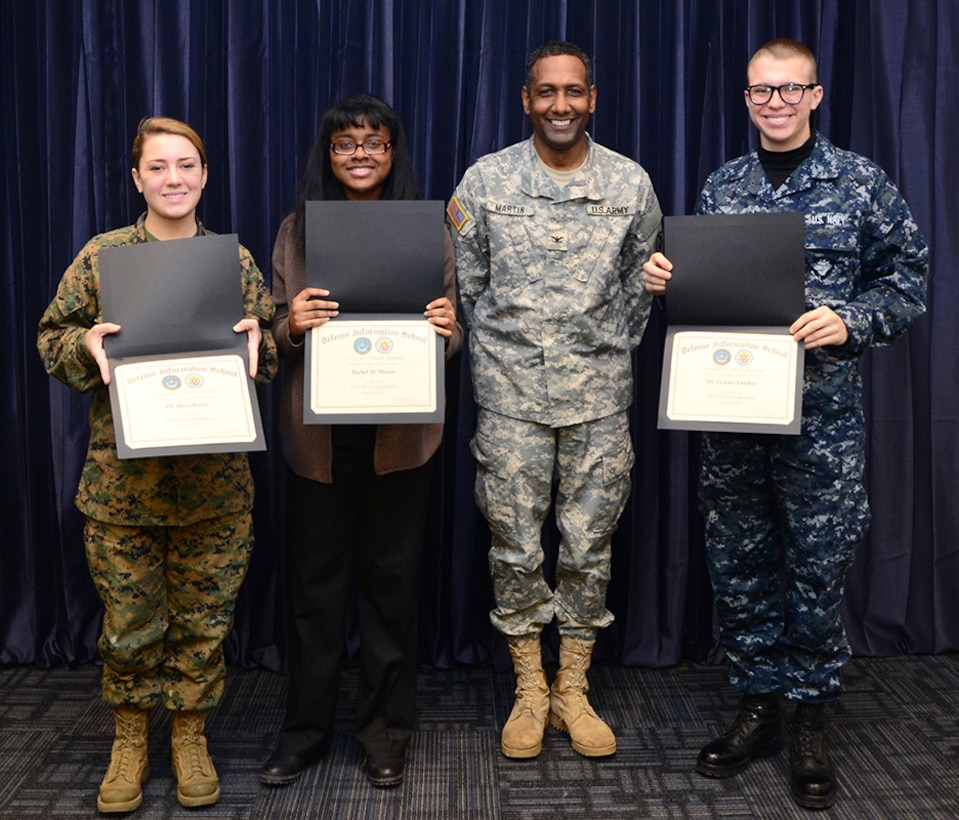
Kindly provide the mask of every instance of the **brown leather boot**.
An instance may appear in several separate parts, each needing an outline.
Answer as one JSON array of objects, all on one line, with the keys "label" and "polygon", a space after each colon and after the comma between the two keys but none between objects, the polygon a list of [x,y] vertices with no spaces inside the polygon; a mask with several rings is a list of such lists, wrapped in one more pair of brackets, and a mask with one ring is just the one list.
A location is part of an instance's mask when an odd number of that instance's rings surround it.
[{"label": "brown leather boot", "polygon": [[207,749],[207,740],[203,734],[206,712],[173,711],[171,715],[172,723],[172,762],[178,785],[177,796],[179,803],[185,807],[197,807],[216,803],[220,795],[220,786],[217,774]]},{"label": "brown leather boot", "polygon": [[586,694],[588,690],[587,674],[595,641],[562,636],[560,646],[560,665],[550,693],[549,723],[555,728],[569,733],[574,750],[585,756],[607,756],[616,752],[616,739],[611,729],[596,713],[589,703]]},{"label": "brown leather boot", "polygon": [[116,734],[112,747],[111,760],[104,778],[100,786],[97,802],[98,809],[101,813],[128,812],[138,808],[142,801],[142,785],[149,776],[147,741],[149,711],[131,707],[116,707],[114,711]]},{"label": "brown leather boot", "polygon": [[542,667],[540,639],[538,635],[533,637],[509,639],[509,649],[513,659],[516,682],[514,706],[502,732],[501,748],[504,755],[511,758],[531,758],[537,756],[541,750],[543,737],[549,709],[549,691],[545,674]]}]

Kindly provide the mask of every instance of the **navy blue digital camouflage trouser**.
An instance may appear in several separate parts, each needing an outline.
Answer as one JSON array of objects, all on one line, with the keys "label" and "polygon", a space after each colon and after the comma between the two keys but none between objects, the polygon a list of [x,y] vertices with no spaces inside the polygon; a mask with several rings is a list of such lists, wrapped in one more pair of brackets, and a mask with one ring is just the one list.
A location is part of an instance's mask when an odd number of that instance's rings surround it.
[{"label": "navy blue digital camouflage trouser", "polygon": [[864,483],[864,427],[861,411],[838,407],[830,413],[804,415],[801,436],[704,433],[699,501],[705,519],[707,554],[725,651],[730,661],[730,680],[740,691],[752,693],[783,692],[788,699],[820,701],[834,699],[842,689],[841,668],[851,654],[840,617],[845,575],[870,519]]}]

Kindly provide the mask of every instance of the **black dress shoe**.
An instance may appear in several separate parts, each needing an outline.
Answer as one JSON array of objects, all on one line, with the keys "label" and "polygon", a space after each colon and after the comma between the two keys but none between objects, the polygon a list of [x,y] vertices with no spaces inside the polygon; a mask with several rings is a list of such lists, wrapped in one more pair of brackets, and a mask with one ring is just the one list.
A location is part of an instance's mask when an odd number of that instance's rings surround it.
[{"label": "black dress shoe", "polygon": [[374,786],[381,787],[392,787],[403,783],[405,762],[404,757],[368,756],[364,768],[367,777]]},{"label": "black dress shoe", "polygon": [[837,795],[835,773],[825,747],[824,704],[799,703],[797,707],[793,735],[790,748],[791,790],[795,802],[802,807],[812,809],[824,809],[833,805]]},{"label": "black dress shoe", "polygon": [[298,780],[303,771],[318,760],[323,754],[305,755],[283,752],[277,748],[265,763],[261,772],[261,783],[268,785],[288,785]]},{"label": "black dress shoe", "polygon": [[745,769],[752,760],[771,755],[781,751],[783,743],[779,702],[775,694],[745,694],[741,710],[729,731],[704,747],[699,754],[695,768],[697,772],[706,776],[720,778],[732,776]]}]

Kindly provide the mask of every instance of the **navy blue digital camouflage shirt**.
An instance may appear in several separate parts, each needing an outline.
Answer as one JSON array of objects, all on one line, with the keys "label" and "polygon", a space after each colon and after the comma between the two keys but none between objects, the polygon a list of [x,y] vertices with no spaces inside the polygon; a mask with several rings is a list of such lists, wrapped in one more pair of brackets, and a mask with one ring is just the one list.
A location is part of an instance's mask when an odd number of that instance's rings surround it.
[{"label": "navy blue digital camouflage shirt", "polygon": [[702,214],[797,211],[805,214],[805,310],[827,305],[842,318],[850,338],[842,346],[826,346],[806,352],[804,415],[813,402],[835,400],[850,389],[854,392],[845,398],[858,402],[858,377],[854,364],[866,347],[888,345],[904,333],[910,323],[925,312],[929,250],[903,197],[888,175],[870,159],[836,147],[818,132],[812,152],[777,190],[773,190],[755,150],[723,165],[708,177],[695,212]]}]

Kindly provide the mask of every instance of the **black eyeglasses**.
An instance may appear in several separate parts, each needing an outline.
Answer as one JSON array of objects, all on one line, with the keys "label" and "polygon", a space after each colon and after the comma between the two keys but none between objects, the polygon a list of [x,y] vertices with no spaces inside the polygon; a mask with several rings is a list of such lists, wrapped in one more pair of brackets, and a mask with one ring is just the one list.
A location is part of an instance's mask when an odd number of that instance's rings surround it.
[{"label": "black eyeglasses", "polygon": [[392,143],[373,138],[369,138],[362,143],[357,144],[350,140],[342,140],[331,143],[331,147],[334,153],[341,155],[351,155],[355,153],[357,149],[361,144],[366,155],[377,155],[385,153],[387,149],[391,147]]},{"label": "black eyeglasses", "polygon": [[756,105],[763,105],[770,101],[774,92],[778,92],[783,102],[792,105],[800,103],[803,98],[805,90],[817,87],[819,83],[802,84],[789,83],[779,86],[773,86],[765,84],[758,84],[749,86],[745,89],[751,102]]}]

